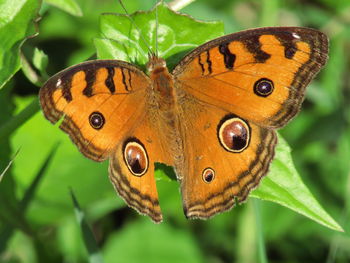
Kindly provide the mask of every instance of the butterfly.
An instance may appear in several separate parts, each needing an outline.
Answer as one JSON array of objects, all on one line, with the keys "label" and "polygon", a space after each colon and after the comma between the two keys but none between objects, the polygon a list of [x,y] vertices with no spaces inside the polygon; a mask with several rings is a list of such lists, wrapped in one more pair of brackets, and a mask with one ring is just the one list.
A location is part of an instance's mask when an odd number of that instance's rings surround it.
[{"label": "butterfly", "polygon": [[328,60],[328,37],[321,32],[313,29],[297,27],[268,27],[248,30],[223,36],[203,44],[189,53],[169,72],[165,60],[153,53],[149,53],[149,60],[146,66],[148,74],[133,64],[118,60],[92,60],[68,68],[51,77],[40,90],[39,94],[41,107],[46,118],[53,124],[62,119],[60,128],[67,133],[83,155],[98,162],[109,159],[109,177],[116,190],[128,205],[142,214],[147,215],[155,222],[162,222],[162,217],[154,175],[153,163],[158,162],[173,166],[180,186],[185,217],[206,219],[232,208],[235,204],[245,201],[250,191],[257,187],[262,177],[266,175],[273,157],[277,139],[275,130],[285,126],[300,110],[306,87]]}]

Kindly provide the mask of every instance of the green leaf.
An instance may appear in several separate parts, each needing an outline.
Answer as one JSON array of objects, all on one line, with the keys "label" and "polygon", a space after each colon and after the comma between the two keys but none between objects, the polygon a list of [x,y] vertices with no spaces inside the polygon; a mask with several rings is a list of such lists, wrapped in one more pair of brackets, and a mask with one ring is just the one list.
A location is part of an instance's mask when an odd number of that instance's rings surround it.
[{"label": "green leaf", "polygon": [[271,166],[269,174],[263,179],[259,187],[250,194],[251,197],[255,197],[260,199],[274,202],[289,208],[331,229],[339,231],[343,231],[342,227],[324,210],[303,182],[295,168],[292,159],[290,151],[291,151],[285,140],[279,135],[279,142],[276,148],[276,154]]},{"label": "green leaf", "polygon": [[40,72],[44,72],[47,66],[48,62],[48,57],[43,51],[38,49],[39,48],[35,48],[34,51],[33,60],[33,64]]},{"label": "green leaf", "polygon": [[45,0],[45,2],[54,6],[72,15],[77,16],[82,16],[83,14],[81,9],[77,2],[74,0]]},{"label": "green leaf", "polygon": [[38,112],[40,108],[39,105],[38,98],[36,98],[32,100],[32,101],[27,107],[18,114],[9,120],[0,127],[0,138],[3,138],[8,136],[29,119],[36,113]]},{"label": "green leaf", "polygon": [[[216,22],[203,22],[197,21],[185,15],[179,14],[169,9],[165,3],[159,3],[152,11],[146,12],[138,12],[131,15],[131,18],[125,15],[105,14],[101,16],[100,27],[101,35],[105,38],[95,39],[95,44],[99,58],[108,59],[117,59],[124,60],[144,66],[148,59],[147,55],[148,49],[155,50],[156,46],[155,40],[156,16],[158,16],[159,23],[158,34],[158,55],[168,60],[168,64],[175,65],[184,53],[207,41],[219,36],[223,35],[223,28],[222,23]],[[342,231],[341,227],[329,216],[312,195],[308,189],[303,183],[294,166],[291,157],[289,148],[283,139],[280,136],[280,141],[276,149],[276,157],[272,164],[270,173],[262,182],[260,187],[250,195],[265,200],[272,201],[285,206],[297,212],[310,218],[323,225],[335,230]],[[155,172],[158,179],[164,178],[162,171]]]},{"label": "green leaf", "polygon": [[19,149],[18,149],[11,160],[10,160],[8,164],[1,173],[0,176],[0,184],[4,176],[8,170],[11,166],[14,160],[18,154],[19,153]]},{"label": "green leaf", "polygon": [[75,213],[77,221],[79,224],[81,229],[84,242],[89,255],[89,262],[92,263],[102,263],[103,259],[99,251],[99,249],[97,243],[93,234],[90,226],[89,226],[85,217],[85,213],[81,210],[80,206],[71,188],[70,191],[71,196],[74,206]]},{"label": "green leaf", "polygon": [[46,54],[42,51],[37,48],[34,48],[32,58],[32,64],[28,61],[24,54],[21,52],[20,56],[21,60],[22,71],[27,78],[31,82],[35,85],[39,87],[43,85],[44,83],[49,77],[46,72],[46,68],[48,63],[48,58]]},{"label": "green leaf", "polygon": [[[158,46],[158,55],[166,59],[170,68],[187,52],[202,44],[208,40],[221,36],[224,32],[223,23],[215,21],[211,22],[197,21],[189,16],[177,13],[168,8],[165,3],[161,2],[152,10],[147,12],[138,12],[131,15],[131,18],[125,15],[113,14],[102,14],[100,21],[100,26],[101,38],[95,40],[95,45],[99,59],[117,59],[131,62],[144,67],[148,60],[148,51],[155,51]],[[156,10],[158,18],[158,43],[156,43]]]},{"label": "green leaf", "polygon": [[13,0],[2,0],[0,3],[0,76],[0,89],[20,68],[19,50],[21,46],[26,38],[35,34],[36,32],[34,21],[37,16],[37,12],[39,7],[39,0],[17,0],[15,4]]}]

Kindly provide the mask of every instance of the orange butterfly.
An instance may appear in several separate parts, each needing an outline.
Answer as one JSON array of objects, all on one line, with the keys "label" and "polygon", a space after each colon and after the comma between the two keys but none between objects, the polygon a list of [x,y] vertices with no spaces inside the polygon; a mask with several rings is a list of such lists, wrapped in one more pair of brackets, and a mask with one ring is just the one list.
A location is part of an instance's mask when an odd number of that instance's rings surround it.
[{"label": "orange butterfly", "polygon": [[95,60],[76,65],[58,73],[47,81],[40,91],[40,101],[45,117],[53,123],[63,118],[60,128],[66,132],[85,156],[96,161],[109,160],[109,177],[119,195],[132,207],[142,214],[148,215],[156,222],[161,222],[162,218],[152,164],[158,162],[173,166],[181,186],[185,217],[205,219],[232,208],[236,201],[242,202],[268,171],[277,140],[275,130],[284,126],[299,111],[307,85],[326,62],[328,55],[328,39],[323,33],[312,29],[296,27],[269,27],[249,30],[224,36],[205,43],[188,54],[169,73],[165,60],[151,53],[147,65],[148,75],[132,64],[117,60]]}]

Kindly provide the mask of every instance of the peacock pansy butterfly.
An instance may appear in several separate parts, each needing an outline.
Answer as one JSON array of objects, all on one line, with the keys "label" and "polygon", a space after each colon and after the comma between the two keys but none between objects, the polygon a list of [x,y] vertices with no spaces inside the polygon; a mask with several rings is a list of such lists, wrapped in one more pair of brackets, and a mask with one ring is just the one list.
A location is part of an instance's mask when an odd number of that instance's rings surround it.
[{"label": "peacock pansy butterfly", "polygon": [[135,65],[119,60],[97,60],[84,62],[64,70],[51,77],[40,90],[40,101],[45,117],[54,124],[62,118],[60,128],[67,133],[85,156],[96,161],[109,160],[109,177],[119,195],[132,207],[142,214],[149,215],[154,222],[162,222],[162,217],[154,175],[153,162],[160,162],[174,167],[181,190],[185,217],[206,219],[231,208],[237,202],[244,202],[251,189],[255,188],[268,171],[277,140],[275,130],[286,125],[298,112],[304,97],[305,88],[326,62],[328,55],[328,40],[325,34],[313,29],[296,27],[271,27],[248,30],[223,36],[208,42],[196,48],[188,54],[169,72],[164,59],[150,52],[147,67],[147,75]]}]

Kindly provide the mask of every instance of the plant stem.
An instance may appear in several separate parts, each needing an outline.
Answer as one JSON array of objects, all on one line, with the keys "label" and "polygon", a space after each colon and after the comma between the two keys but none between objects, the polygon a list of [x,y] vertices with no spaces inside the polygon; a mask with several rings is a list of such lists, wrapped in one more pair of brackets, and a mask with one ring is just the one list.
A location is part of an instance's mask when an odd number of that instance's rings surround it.
[{"label": "plant stem", "polygon": [[258,258],[260,263],[266,263],[268,262],[267,259],[265,246],[263,234],[263,229],[261,216],[260,207],[260,200],[256,199],[253,200],[254,205],[255,215],[256,220],[257,240],[257,250]]}]

